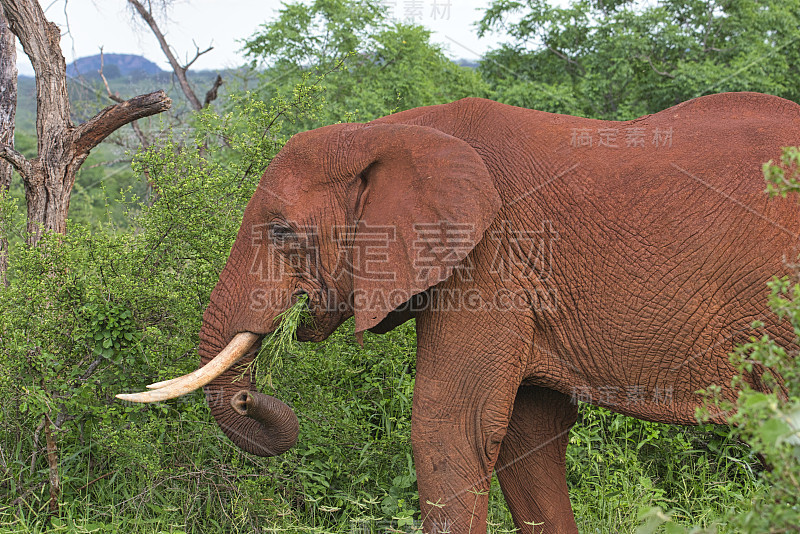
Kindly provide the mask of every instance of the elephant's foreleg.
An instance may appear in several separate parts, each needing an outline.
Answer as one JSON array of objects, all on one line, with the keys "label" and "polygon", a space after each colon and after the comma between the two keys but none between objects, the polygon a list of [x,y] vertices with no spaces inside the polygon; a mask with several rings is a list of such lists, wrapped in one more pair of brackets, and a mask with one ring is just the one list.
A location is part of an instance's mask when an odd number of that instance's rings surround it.
[{"label": "elephant's foreleg", "polygon": [[450,534],[485,533],[488,502],[488,493],[492,473],[509,418],[513,394],[498,388],[482,390],[480,385],[474,384],[472,388],[453,390],[440,382],[418,376],[414,399],[412,425],[412,441],[425,534]]},{"label": "elephant's foreleg", "polygon": [[515,393],[519,383],[520,364],[509,361],[509,355],[501,353],[490,343],[465,336],[462,328],[472,335],[479,331],[477,326],[470,327],[463,323],[444,332],[440,325],[434,335],[426,331],[427,321],[418,320],[418,348],[417,371],[413,404],[412,441],[425,534],[480,534],[485,533],[489,490],[492,473],[510,417]]},{"label": "elephant's foreleg", "polygon": [[496,468],[497,475],[517,528],[522,533],[550,534],[577,533],[569,498],[565,475],[565,456],[569,431],[577,417],[577,406],[564,394],[544,388],[522,386],[517,393],[509,428],[501,446]]}]

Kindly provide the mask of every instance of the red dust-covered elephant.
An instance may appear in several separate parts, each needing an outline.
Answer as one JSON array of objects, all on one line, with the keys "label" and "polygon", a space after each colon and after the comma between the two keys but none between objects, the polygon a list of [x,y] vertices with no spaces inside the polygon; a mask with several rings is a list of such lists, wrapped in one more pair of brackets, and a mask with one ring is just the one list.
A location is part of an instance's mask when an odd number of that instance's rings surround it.
[{"label": "red dust-covered elephant", "polygon": [[[418,348],[413,408],[412,439],[425,532],[485,532],[490,477],[495,470],[517,527],[523,532],[576,532],[565,479],[565,449],[579,399],[649,421],[694,424],[699,391],[711,384],[728,385],[734,371],[726,355],[750,335],[750,323],[759,319],[786,346],[792,342],[791,332],[766,314],[767,281],[797,255],[800,213],[794,200],[767,199],[761,164],[779,158],[783,146],[800,145],[800,106],[784,99],[752,93],[731,93],[702,97],[633,121],[610,122],[539,112],[474,98],[397,113],[365,124],[339,124],[295,135],[269,166],[245,212],[239,233],[204,316],[199,351],[204,366],[187,376],[151,386],[153,391],[121,397],[144,402],[172,398],[204,385],[212,413],[225,433],[242,449],[260,455],[281,454],[296,442],[298,424],[293,412],[282,402],[253,390],[246,368],[264,337],[275,329],[275,318],[299,296],[305,292],[315,325],[298,330],[299,340],[321,341],[353,315],[357,337],[367,330],[381,333],[415,317]],[[760,388],[759,368],[745,378]],[[728,387],[722,395],[731,400],[736,394]]]}]

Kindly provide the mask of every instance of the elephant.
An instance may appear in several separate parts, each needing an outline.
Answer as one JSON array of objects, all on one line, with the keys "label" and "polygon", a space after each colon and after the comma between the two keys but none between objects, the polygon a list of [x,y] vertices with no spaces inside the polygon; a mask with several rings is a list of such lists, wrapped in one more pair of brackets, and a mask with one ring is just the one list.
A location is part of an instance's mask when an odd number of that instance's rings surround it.
[{"label": "elephant", "polygon": [[[752,335],[756,320],[785,347],[795,342],[790,328],[767,312],[767,280],[790,271],[787,262],[797,255],[800,218],[795,200],[767,197],[761,165],[780,156],[782,147],[800,144],[800,106],[785,99],[754,93],[725,93],[700,97],[631,121],[603,121],[524,109],[477,98],[406,110],[366,123],[336,124],[294,135],[270,163],[244,213],[241,228],[203,316],[199,349],[202,366],[187,376],[151,385],[151,391],[119,396],[137,402],[157,402],[204,386],[210,409],[225,434],[242,449],[257,455],[277,455],[294,446],[299,426],[291,407],[254,389],[247,369],[263,338],[275,330],[275,318],[304,294],[314,322],[297,330],[300,341],[322,341],[351,316],[358,341],[365,331],[385,333],[413,317],[417,336],[417,364],[413,398],[411,439],[425,533],[485,532],[490,478],[495,472],[519,532],[577,533],[565,476],[565,452],[580,400],[645,420],[692,425],[705,387],[719,385],[722,399],[736,400],[729,352]],[[743,381],[763,390],[763,367],[756,366]],[[724,423],[727,415],[718,408],[710,419]]]}]

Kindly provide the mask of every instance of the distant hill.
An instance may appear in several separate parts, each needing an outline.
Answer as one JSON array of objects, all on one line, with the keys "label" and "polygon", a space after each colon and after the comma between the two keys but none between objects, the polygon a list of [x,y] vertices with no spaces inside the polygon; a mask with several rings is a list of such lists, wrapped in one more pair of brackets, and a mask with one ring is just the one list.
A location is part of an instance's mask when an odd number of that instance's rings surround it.
[{"label": "distant hill", "polygon": [[479,60],[475,59],[470,59],[462,58],[457,60],[453,60],[453,62],[460,66],[474,69],[479,66]]},{"label": "distant hill", "polygon": [[[103,71],[107,79],[134,76],[151,76],[160,74],[164,71],[153,62],[139,55],[125,54],[103,54]],[[97,76],[101,65],[101,55],[97,55],[79,58],[66,67],[68,76],[81,76],[89,78]]]}]

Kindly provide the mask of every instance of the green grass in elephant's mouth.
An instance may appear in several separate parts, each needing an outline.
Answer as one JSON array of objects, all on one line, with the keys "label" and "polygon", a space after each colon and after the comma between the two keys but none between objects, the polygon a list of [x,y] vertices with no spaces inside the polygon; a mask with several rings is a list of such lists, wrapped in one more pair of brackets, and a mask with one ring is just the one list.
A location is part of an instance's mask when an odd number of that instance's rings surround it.
[{"label": "green grass in elephant's mouth", "polygon": [[273,389],[272,378],[272,369],[282,367],[284,355],[291,352],[296,347],[298,329],[303,326],[313,328],[314,321],[308,306],[308,294],[300,294],[292,306],[275,317],[274,321],[277,325],[276,329],[264,338],[261,348],[251,364],[256,380],[257,387],[262,388],[266,385]]}]

